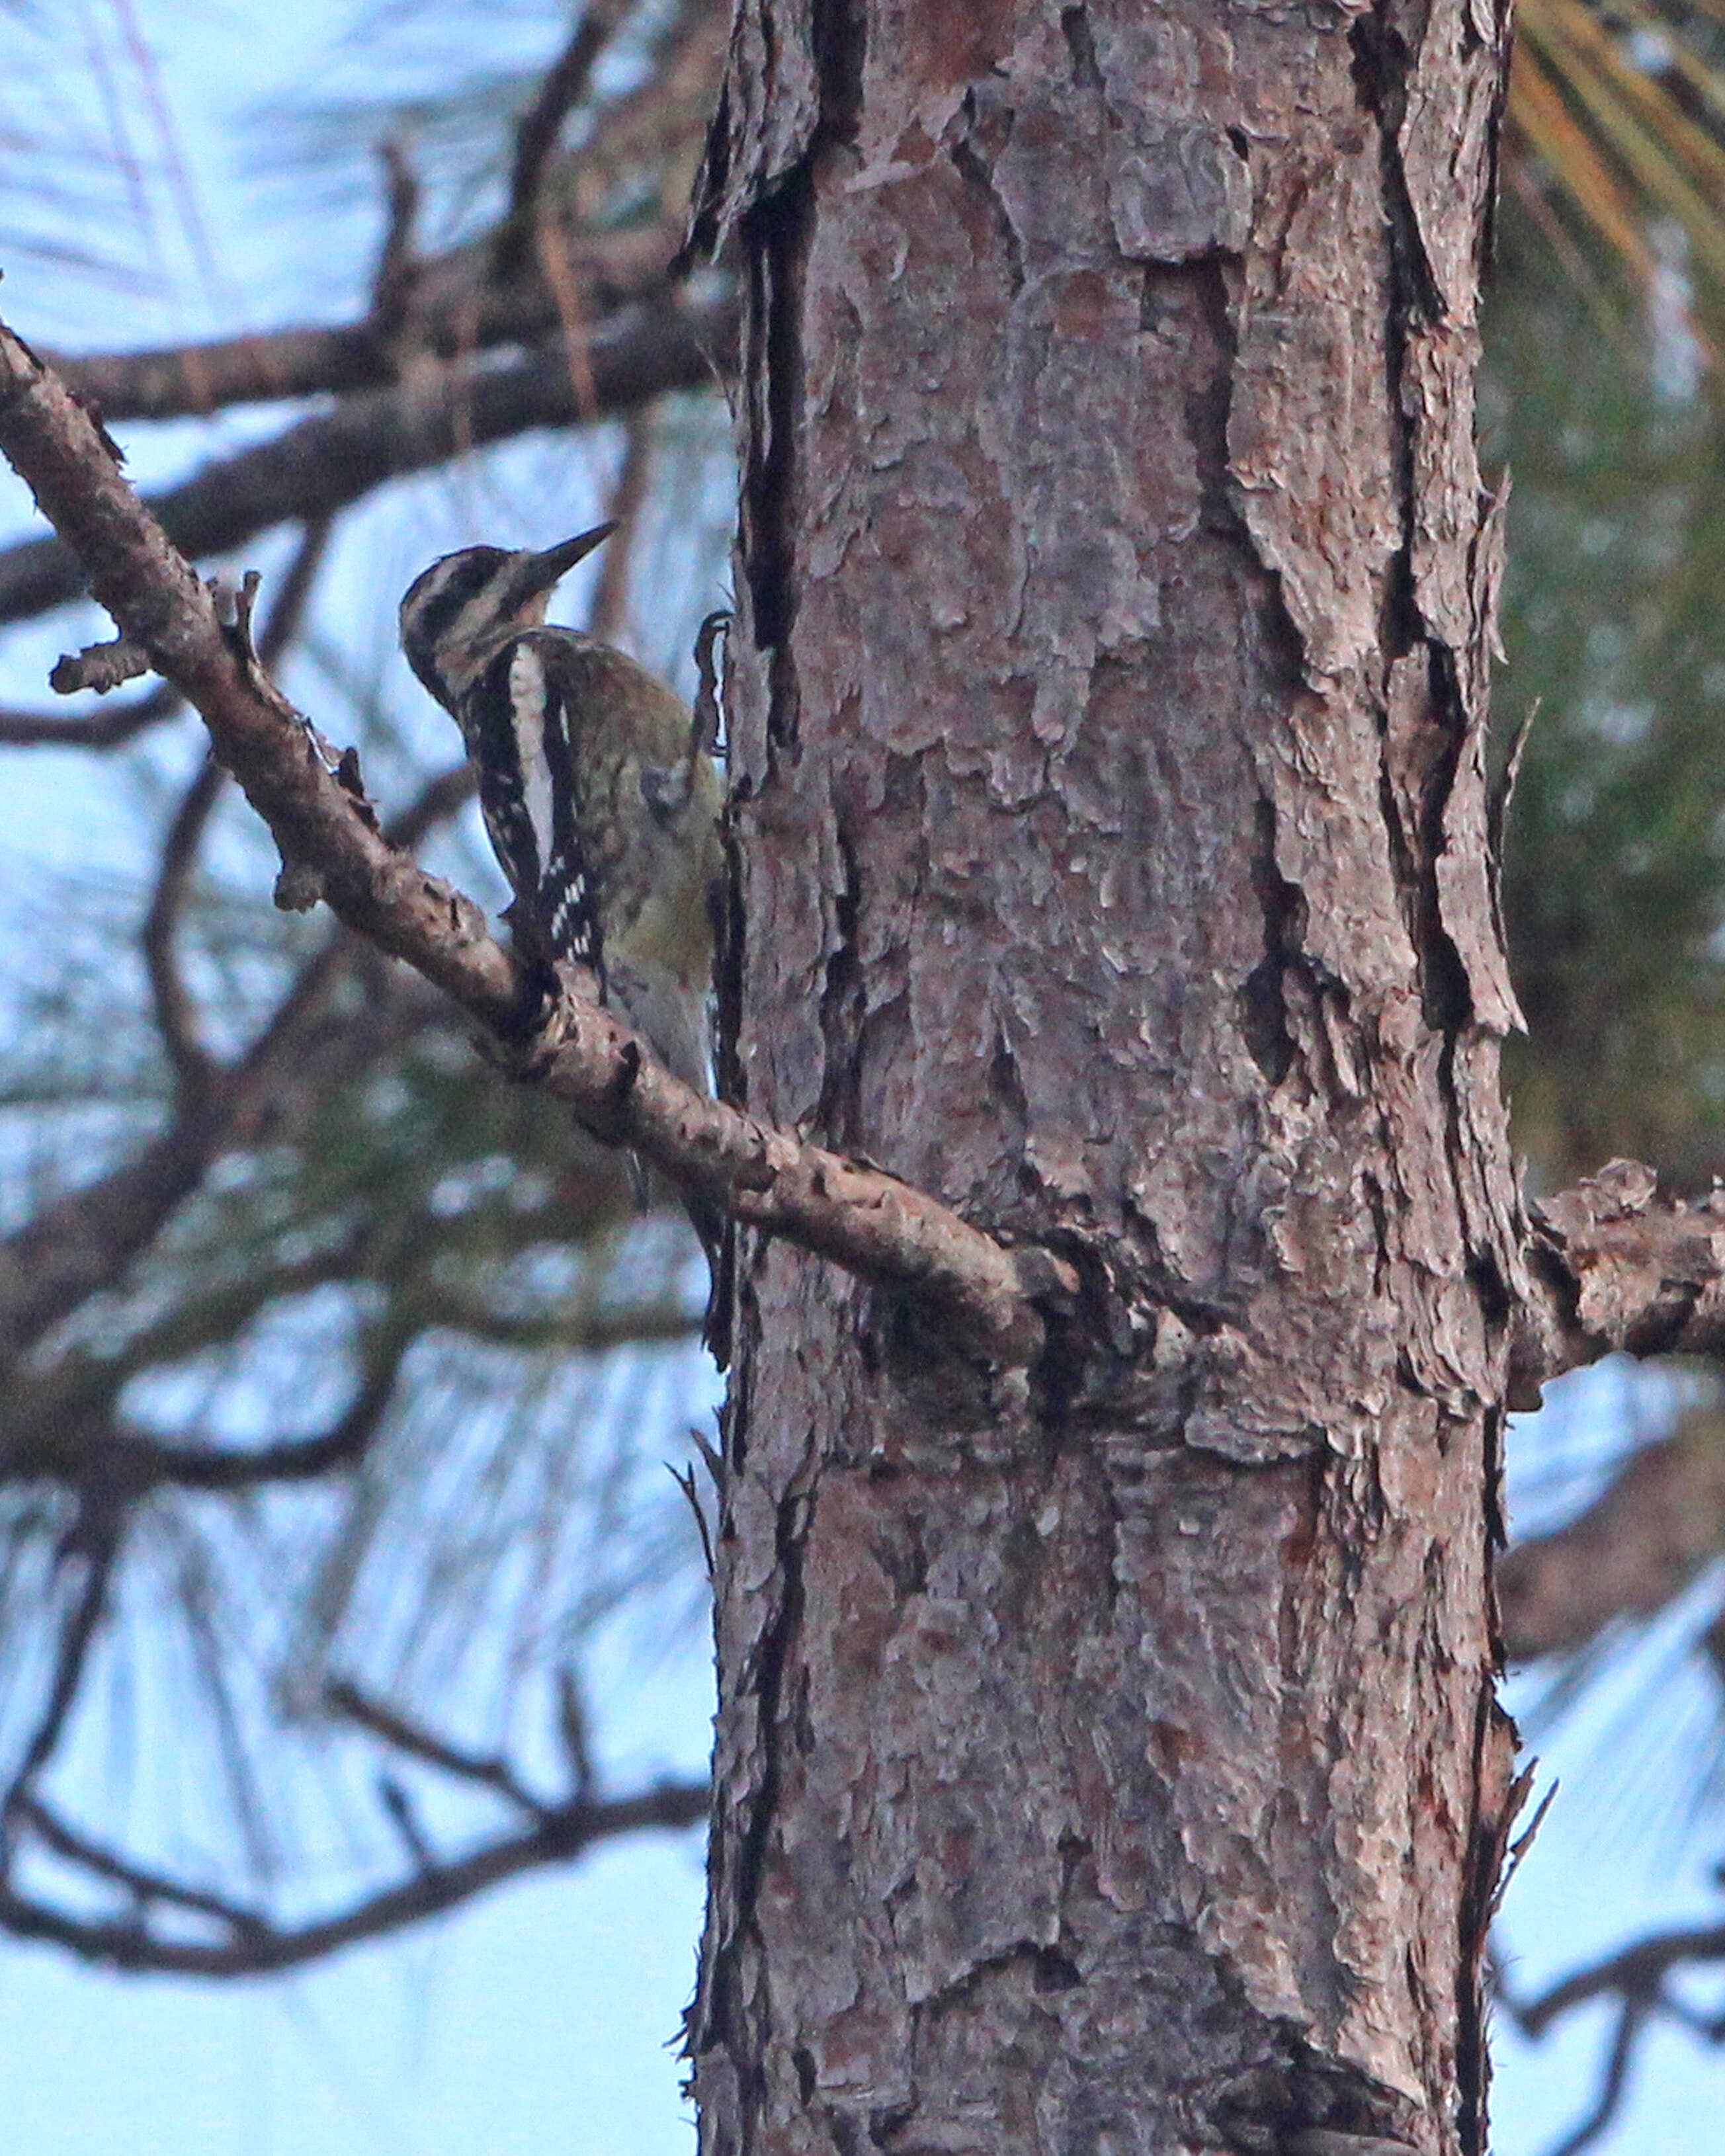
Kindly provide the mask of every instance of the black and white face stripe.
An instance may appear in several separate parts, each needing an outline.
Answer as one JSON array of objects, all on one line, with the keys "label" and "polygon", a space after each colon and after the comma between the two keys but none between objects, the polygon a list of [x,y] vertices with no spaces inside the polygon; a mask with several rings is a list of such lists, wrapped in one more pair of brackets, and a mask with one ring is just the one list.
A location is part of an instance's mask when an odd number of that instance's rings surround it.
[{"label": "black and white face stripe", "polygon": [[442,557],[417,578],[403,598],[399,615],[403,649],[415,675],[435,699],[453,712],[485,639],[510,624],[500,613],[515,556],[501,548],[475,546]]},{"label": "black and white face stripe", "polygon": [[457,716],[467,690],[499,642],[516,632],[542,624],[550,594],[562,578],[616,529],[608,521],[543,550],[473,547],[444,556],[415,579],[402,601],[398,616],[404,653],[419,680],[446,709]]}]

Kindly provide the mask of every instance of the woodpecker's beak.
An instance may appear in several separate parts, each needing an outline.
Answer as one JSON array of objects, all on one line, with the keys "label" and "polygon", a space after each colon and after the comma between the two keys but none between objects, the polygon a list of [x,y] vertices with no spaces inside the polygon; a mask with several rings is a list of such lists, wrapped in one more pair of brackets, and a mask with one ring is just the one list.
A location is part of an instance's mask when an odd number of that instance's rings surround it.
[{"label": "woodpecker's beak", "polygon": [[615,521],[606,522],[540,552],[525,552],[516,557],[506,613],[513,615],[535,598],[547,594],[569,570],[618,529]]}]

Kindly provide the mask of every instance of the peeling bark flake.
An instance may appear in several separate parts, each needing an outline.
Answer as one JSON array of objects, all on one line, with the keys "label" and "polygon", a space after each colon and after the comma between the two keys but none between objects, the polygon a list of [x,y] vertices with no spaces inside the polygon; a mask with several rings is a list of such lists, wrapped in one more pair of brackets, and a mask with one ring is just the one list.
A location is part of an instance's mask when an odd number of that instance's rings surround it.
[{"label": "peeling bark flake", "polygon": [[705,2156],[903,2156],[923,2149],[1267,2156],[1346,2147],[1482,2156],[1486,2135],[1478,1955],[1513,1789],[1489,1611],[1501,1409],[1523,1227],[1497,1086],[1498,1036],[1516,1020],[1491,891],[1483,731],[1502,522],[1472,449],[1475,291],[1505,49],[1484,1],[1309,8],[744,0],[708,172],[707,218],[740,236],[750,290],[732,771],[741,923],[734,1070],[753,1108],[887,1165],[1008,1242],[1059,1255],[1083,1285],[1042,1366],[1005,1382],[896,1304],[778,1245],[742,1250],[716,1617],[721,1688],[709,1920],[691,2049]]}]

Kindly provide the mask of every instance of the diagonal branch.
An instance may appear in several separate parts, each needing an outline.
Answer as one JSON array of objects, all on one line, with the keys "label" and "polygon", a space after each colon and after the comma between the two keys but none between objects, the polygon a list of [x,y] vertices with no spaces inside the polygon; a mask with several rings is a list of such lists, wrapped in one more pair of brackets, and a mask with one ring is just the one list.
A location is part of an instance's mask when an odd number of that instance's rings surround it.
[{"label": "diagonal branch", "polygon": [[196,1004],[181,968],[177,944],[180,920],[190,893],[198,848],[226,778],[218,764],[206,757],[182,796],[164,841],[156,885],[141,931],[141,942],[157,1027],[184,1110],[195,1113],[215,1078],[218,1065],[201,1038]]},{"label": "diagonal branch", "polygon": [[122,1887],[139,1903],[165,1902],[217,1922],[243,1935],[256,1932],[261,1921],[255,1913],[225,1897],[142,1867],[75,1832],[38,1796],[22,1792],[14,1800],[14,1811],[54,1854],[99,1879]]},{"label": "diagonal branch", "polygon": [[[663,1781],[628,1797],[575,1799],[545,1812],[526,1828],[480,1845],[459,1859],[424,1869],[331,1915],[295,1926],[280,1926],[261,1913],[237,1908],[220,1898],[129,1863],[50,1818],[44,1838],[57,1856],[126,1889],[140,1908],[120,1918],[86,1918],[55,1907],[0,1877],[0,1928],[17,1938],[53,1943],[90,1962],[126,1972],[171,1973],[207,1979],[241,1978],[278,1974],[447,1912],[506,1879],[539,1866],[571,1862],[602,1841],[641,1830],[680,1830],[705,1818],[709,1798],[705,1783]],[[151,1904],[162,1904],[208,1919],[220,1928],[215,1938],[192,1938],[165,1933],[147,1921]],[[42,1809],[36,1804],[25,1815],[41,1832]]]},{"label": "diagonal branch", "polygon": [[543,1820],[550,1808],[531,1793],[501,1755],[480,1755],[454,1745],[426,1730],[393,1708],[371,1698],[351,1681],[331,1679],[324,1690],[327,1707],[405,1754],[436,1767],[453,1777],[490,1788],[531,1816]]},{"label": "diagonal branch", "polygon": [[1527,1291],[1518,1318],[1512,1371],[1511,1404],[1522,1409],[1538,1405],[1539,1384],[1615,1350],[1637,1354],[1725,1354],[1725,1189],[1693,1201],[1660,1197],[1655,1172],[1638,1163],[1616,1160],[1572,1188],[1532,1209]]},{"label": "diagonal branch", "polygon": [[1646,2010],[1633,2001],[1625,2001],[1620,2006],[1616,2026],[1607,2054],[1596,2099],[1591,2112],[1550,2152],[1550,2156],[1578,2156],[1598,2140],[1617,2115],[1628,2089],[1628,2072],[1637,2040],[1646,2017]]},{"label": "diagonal branch", "polygon": [[600,1355],[625,1346],[688,1342],[701,1337],[699,1317],[675,1303],[583,1313],[559,1310],[536,1316],[498,1312],[478,1299],[438,1284],[412,1288],[398,1317],[367,1343],[354,1395],[332,1424],[314,1435],[238,1445],[174,1441],[148,1433],[116,1412],[116,1399],[137,1368],[183,1357],[216,1341],[226,1341],[266,1302],[352,1275],[367,1265],[368,1237],[362,1230],[337,1249],[294,1264],[256,1267],[236,1282],[201,1293],[189,1316],[180,1311],[137,1336],[131,1353],[110,1359],[73,1355],[45,1371],[15,1378],[8,1389],[0,1482],[54,1481],[80,1490],[95,1486],[127,1501],[162,1486],[217,1493],[318,1480],[352,1467],[369,1449],[392,1402],[404,1356],[425,1332],[438,1327],[498,1346]]},{"label": "diagonal branch", "polygon": [[175,716],[182,707],[182,700],[169,685],[162,684],[134,701],[96,711],[87,716],[13,708],[0,709],[0,746],[38,747],[68,747],[88,750],[105,750],[124,746],[150,728]]},{"label": "diagonal branch", "polygon": [[124,1510],[111,1501],[111,1493],[85,1492],[75,1526],[59,1554],[62,1563],[74,1557],[82,1561],[83,1572],[63,1622],[49,1697],[0,1807],[0,1846],[10,1834],[16,1806],[56,1752],[80,1691],[90,1652],[107,1608],[114,1568],[124,1529]]},{"label": "diagonal branch", "polygon": [[331,772],[299,714],[271,687],[191,569],[129,489],[89,417],[15,336],[0,327],[0,444],[68,545],[88,567],[95,593],[124,634],[151,649],[161,670],[203,714],[218,756],[270,826],[281,851],[291,903],[321,896],[344,923],[413,967],[489,1030],[506,1065],[569,1106],[598,1137],[637,1151],[685,1189],[718,1204],[744,1224],[787,1237],[873,1282],[914,1291],[959,1340],[1015,1368],[1037,1359],[1047,1342],[1041,1309],[1070,1304],[1078,1286],[1074,1270],[1045,1252],[1009,1250],[935,1200],[883,1171],[807,1144],[686,1088],[650,1060],[639,1040],[607,1011],[565,994],[547,1010],[531,978],[489,936],[475,906],[390,844],[353,786],[350,757]]},{"label": "diagonal branch", "polygon": [[[412,181],[397,152],[391,164],[390,228],[366,317],[348,323],[285,326],[275,331],[157,349],[81,355],[44,355],[69,387],[113,421],[202,416],[216,408],[381,388],[398,379],[404,353],[453,360],[548,337],[563,319],[557,295],[529,254],[509,277],[497,276],[497,230],[420,260],[409,249]],[[544,109],[539,128],[572,93],[569,80],[547,81],[516,136],[517,200],[531,192],[555,225],[557,257],[599,321],[660,290],[682,244],[686,179],[717,93],[730,12],[725,0],[678,0],[675,8],[644,10],[638,42],[652,57],[649,73],[629,90],[598,100],[581,146],[542,162],[536,144],[526,141],[532,111]],[[654,174],[658,198],[652,215],[597,230],[621,175]]]},{"label": "diagonal branch", "polygon": [[525,249],[525,241],[536,215],[549,161],[565,120],[584,94],[595,63],[628,14],[632,0],[588,0],[571,37],[543,80],[516,127],[507,213],[497,239],[496,270],[506,272],[518,266]]},{"label": "diagonal branch", "polygon": [[356,1464],[370,1447],[394,1398],[402,1363],[416,1336],[405,1326],[393,1330],[372,1345],[360,1383],[350,1403],[333,1424],[316,1436],[238,1448],[170,1442],[131,1432],[116,1434],[94,1451],[96,1460],[106,1464],[116,1481],[132,1492],[163,1484],[211,1492],[255,1488],[262,1485],[316,1480]]},{"label": "diagonal branch", "polygon": [[[591,383],[591,405],[578,394],[562,340],[502,366],[429,364],[403,385],[361,393],[268,441],[212,465],[149,502],[158,532],[183,555],[198,558],[235,549],[282,521],[325,520],[386,482],[439,465],[460,453],[540,427],[562,427],[624,414],[671,390],[705,388],[729,368],[737,336],[737,301],[727,287],[687,300],[663,286],[654,300],[610,323],[590,341],[581,371],[583,393]],[[0,552],[0,623],[25,619],[84,595],[86,567],[59,539],[26,542]]]},{"label": "diagonal branch", "polygon": [[332,1001],[359,965],[377,963],[368,946],[337,932],[304,968],[263,1031],[235,1065],[227,1067],[197,1113],[180,1116],[135,1158],[46,1206],[0,1243],[0,1371],[93,1293],[116,1284],[217,1158],[254,1140],[261,1127],[304,1119],[329,1092],[376,1054],[384,1033],[376,1020],[401,1004],[403,983],[381,978],[372,987],[374,1024],[368,1029],[331,1028],[325,1022]]},{"label": "diagonal branch", "polygon": [[1676,2020],[1716,2045],[1725,2041],[1725,2020],[1698,2017],[1670,1987],[1672,1974],[1685,1965],[1716,1965],[1725,1961],[1725,1923],[1653,1933],[1596,1964],[1573,1973],[1532,2000],[1518,2000],[1500,1977],[1496,1986],[1498,2004],[1527,2036],[1538,2041],[1560,2018],[1580,2007],[1605,1998],[1615,2002],[1615,2020],[1592,2109],[1550,2156],[1577,2156],[1601,2137],[1619,2111],[1628,2087],[1628,2071],[1637,2041],[1648,2024],[1661,2018]]}]

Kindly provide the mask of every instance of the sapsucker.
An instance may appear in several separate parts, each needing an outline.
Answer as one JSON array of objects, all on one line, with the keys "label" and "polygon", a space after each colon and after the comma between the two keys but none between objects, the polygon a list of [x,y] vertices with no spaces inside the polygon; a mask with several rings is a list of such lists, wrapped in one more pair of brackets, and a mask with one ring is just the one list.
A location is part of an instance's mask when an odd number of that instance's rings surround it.
[{"label": "sapsucker", "polygon": [[551,591],[561,577],[615,528],[608,523],[540,552],[475,546],[441,557],[413,581],[400,604],[403,651],[420,681],[457,721],[475,770],[486,829],[517,901],[511,917],[542,958],[590,968],[602,993],[685,1084],[710,1091],[710,999],[723,864],[719,825],[722,790],[703,726],[672,690],[624,654],[586,634],[543,621]]}]

